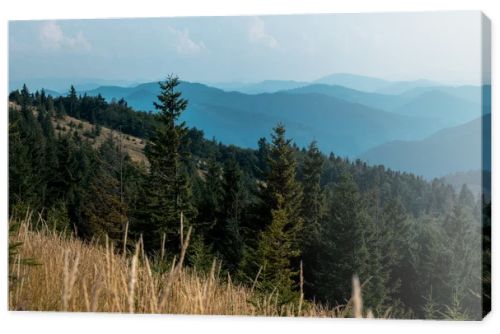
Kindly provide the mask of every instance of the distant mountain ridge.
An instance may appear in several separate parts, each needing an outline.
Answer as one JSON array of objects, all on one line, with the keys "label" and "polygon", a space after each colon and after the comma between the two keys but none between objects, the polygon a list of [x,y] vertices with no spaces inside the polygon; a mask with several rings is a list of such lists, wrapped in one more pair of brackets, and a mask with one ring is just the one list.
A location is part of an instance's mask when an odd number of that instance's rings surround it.
[{"label": "distant mountain ridge", "polygon": [[467,99],[460,98],[456,94],[448,93],[454,89],[458,90],[460,88],[452,88],[438,87],[435,89],[423,89],[417,94],[406,94],[394,95],[361,91],[337,85],[315,84],[285,91],[286,93],[295,94],[318,93],[342,99],[353,103],[357,103],[383,110],[408,116],[429,118],[444,128],[461,124],[469,121],[480,116],[481,112],[480,101],[481,103],[481,88],[472,86],[461,89],[462,93],[467,94]]},{"label": "distant mountain ridge", "polygon": [[314,81],[313,83],[318,84],[336,85],[367,92],[373,92],[387,86],[391,84],[391,82],[386,80],[372,77],[365,76],[346,73],[336,73],[329,75],[325,76]]},{"label": "distant mountain ridge", "polygon": [[[283,92],[250,95],[237,92],[229,92],[197,83],[182,82],[178,88],[189,102],[188,109],[183,117],[188,124],[204,130],[209,137],[214,136],[221,142],[249,147],[255,147],[257,140],[266,134],[280,121],[286,125],[290,136],[301,146],[305,146],[315,138],[320,146],[324,151],[352,157],[369,148],[387,141],[401,138],[410,139],[421,138],[439,129],[439,125],[424,118],[400,115],[357,103],[318,93],[294,94]],[[116,87],[103,87],[85,92],[90,95],[100,94],[108,100],[123,98],[133,107],[142,110],[150,110],[159,90],[157,83],[145,83],[132,88]]]},{"label": "distant mountain ridge", "polygon": [[408,90],[419,87],[438,86],[438,83],[423,79],[403,81],[392,81],[366,76],[344,73],[338,73],[326,76],[314,81],[314,83],[343,86],[349,88],[367,92],[389,94],[400,94]]},{"label": "distant mountain ridge", "polygon": [[228,83],[212,84],[208,84],[209,86],[221,89],[225,91],[234,91],[249,94],[274,93],[276,92],[305,86],[309,84],[308,82],[296,81],[288,80],[290,81],[280,80],[266,80],[261,82],[255,83]]},{"label": "distant mountain ridge", "polygon": [[455,127],[444,129],[420,141],[392,141],[373,148],[359,155],[359,158],[371,164],[380,164],[396,170],[411,172],[429,178],[446,176],[452,173],[491,169],[491,156],[486,152],[491,152],[491,114],[487,114],[470,122]]},{"label": "distant mountain ridge", "polygon": [[316,83],[309,85],[285,91],[285,93],[294,94],[302,94],[313,93],[322,94],[342,99],[351,102],[365,105],[388,111],[391,111],[411,101],[411,98],[408,98],[397,96],[378,93],[367,92],[350,88],[340,85],[332,85]]},{"label": "distant mountain ridge", "polygon": [[474,103],[456,96],[454,96],[444,91],[436,90],[429,90],[422,93],[403,105],[397,107],[394,111],[404,115],[425,117],[434,119],[448,126],[452,126],[467,122],[481,115],[480,99]]},{"label": "distant mountain ridge", "polygon": [[391,81],[367,76],[344,73],[337,73],[328,75],[312,81],[276,80],[265,80],[260,82],[250,83],[229,82],[227,83],[207,83],[207,85],[227,91],[235,91],[248,94],[272,93],[284,90],[288,90],[306,86],[320,84],[334,86],[340,86],[365,92],[397,95],[412,89],[429,87],[434,86],[441,86],[441,84],[431,81],[422,79],[405,81]]}]

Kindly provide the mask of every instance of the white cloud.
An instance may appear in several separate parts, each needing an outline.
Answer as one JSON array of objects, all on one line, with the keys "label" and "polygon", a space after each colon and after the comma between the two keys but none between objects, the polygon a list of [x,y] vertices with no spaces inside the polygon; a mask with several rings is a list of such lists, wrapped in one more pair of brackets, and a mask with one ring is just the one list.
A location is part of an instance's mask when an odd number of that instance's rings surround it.
[{"label": "white cloud", "polygon": [[190,37],[187,29],[181,30],[176,29],[170,26],[170,31],[175,38],[175,42],[176,42],[175,46],[176,50],[179,54],[186,55],[194,55],[198,54],[206,49],[205,45],[204,45],[203,41],[196,42]]},{"label": "white cloud", "polygon": [[39,31],[39,39],[43,47],[47,49],[52,50],[69,49],[73,51],[88,51],[91,49],[91,45],[85,37],[81,31],[75,36],[69,36],[65,35],[61,27],[55,22],[45,22],[41,27]]},{"label": "white cloud", "polygon": [[252,43],[261,44],[269,48],[278,48],[278,43],[274,36],[273,36],[267,32],[264,21],[260,18],[254,17],[251,24],[248,34],[249,38]]}]

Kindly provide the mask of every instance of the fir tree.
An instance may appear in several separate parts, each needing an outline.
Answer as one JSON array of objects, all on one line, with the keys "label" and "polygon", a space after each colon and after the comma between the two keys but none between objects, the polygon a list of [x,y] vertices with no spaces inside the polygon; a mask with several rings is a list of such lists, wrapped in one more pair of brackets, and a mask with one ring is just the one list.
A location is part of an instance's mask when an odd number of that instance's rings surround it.
[{"label": "fir tree", "polygon": [[266,179],[266,186],[262,195],[266,217],[269,217],[269,223],[260,236],[257,249],[257,260],[262,269],[262,277],[261,286],[270,291],[277,288],[283,301],[290,301],[296,294],[292,293],[294,289],[294,283],[297,278],[298,268],[298,258],[300,254],[300,245],[299,240],[303,222],[301,215],[302,190],[296,179],[296,163],[291,141],[285,138],[285,127],[279,123],[274,130],[272,144],[269,156],[269,165],[270,169]]},{"label": "fir tree", "polygon": [[[370,278],[370,257],[368,240],[371,228],[369,219],[365,211],[364,205],[356,184],[350,174],[344,173],[339,181],[334,187],[329,201],[331,205],[321,228],[322,239],[321,244],[321,256],[322,260],[316,273],[314,281],[316,297],[334,304],[346,302],[350,296],[350,282],[353,275],[357,274],[362,282]],[[368,289],[364,288],[363,293],[364,298],[368,297],[369,293]]]},{"label": "fir tree", "polygon": [[[443,245],[445,249],[443,256],[446,260],[446,277],[443,281],[445,282],[445,291],[448,291],[448,296],[452,296],[460,301],[464,311],[468,312],[476,318],[480,318],[480,304],[481,300],[477,297],[480,293],[481,289],[481,277],[468,274],[472,272],[480,273],[481,267],[481,259],[480,230],[479,223],[473,219],[471,213],[467,213],[462,205],[464,199],[470,204],[467,199],[467,189],[463,186],[461,194],[451,214],[446,217],[443,224],[445,238]],[[456,304],[456,300],[450,299],[447,305]]]},{"label": "fir tree", "polygon": [[23,195],[31,204],[33,209],[37,210],[41,209],[46,198],[46,189],[45,174],[46,168],[45,153],[46,143],[42,128],[38,119],[33,115],[32,107],[24,106],[21,109],[22,118],[23,136],[24,145],[28,147],[29,160],[31,164],[31,170],[32,172],[29,177],[29,181],[31,189],[30,192]]},{"label": "fir tree", "polygon": [[324,159],[317,146],[317,144],[314,140],[309,146],[305,157],[302,171],[303,175],[303,189],[302,214],[304,218],[304,226],[306,230],[306,233],[316,231],[318,230],[320,222],[324,214],[324,201],[320,182]]},{"label": "fir tree", "polygon": [[242,177],[241,171],[235,159],[232,157],[225,162],[224,169],[222,187],[223,191],[222,208],[221,216],[220,220],[221,234],[218,250],[225,260],[227,266],[231,271],[235,271],[240,263],[243,253],[243,236],[241,232],[243,215],[243,209],[245,205],[244,200]]},{"label": "fir tree", "polygon": [[38,121],[41,127],[45,142],[44,162],[42,168],[39,172],[44,175],[45,187],[43,197],[44,206],[48,208],[55,204],[57,201],[57,196],[54,190],[55,175],[54,172],[57,168],[58,163],[57,158],[57,145],[50,113],[46,111],[43,105],[38,110]]},{"label": "fir tree", "polygon": [[277,194],[276,199],[277,203],[276,208],[272,210],[272,221],[266,230],[262,232],[258,243],[257,258],[262,270],[259,281],[259,288],[265,292],[277,292],[279,303],[290,303],[298,298],[298,293],[296,287],[296,280],[298,272],[293,266],[292,260],[300,255],[300,251],[297,246],[296,238],[300,227],[299,225],[291,226],[285,202],[281,194]]},{"label": "fir tree", "polygon": [[268,161],[269,167],[269,171],[266,176],[266,180],[265,186],[262,192],[263,212],[268,218],[267,221],[271,221],[271,214],[272,210],[278,209],[278,198],[281,196],[285,204],[285,209],[291,225],[302,225],[302,219],[301,214],[302,190],[300,185],[296,179],[296,161],[294,155],[294,151],[291,145],[291,140],[285,138],[285,128],[280,122],[274,130],[272,136],[273,140],[270,149]]},{"label": "fir tree", "polygon": [[147,245],[151,249],[159,249],[163,233],[167,236],[167,243],[172,251],[177,252],[179,247],[179,223],[182,213],[187,219],[186,224],[195,214],[191,201],[191,193],[189,180],[184,166],[188,158],[188,153],[184,151],[181,145],[187,132],[184,122],[179,123],[178,119],[187,107],[187,100],[181,98],[181,93],[175,89],[180,83],[177,77],[169,76],[166,81],[160,83],[160,93],[154,107],[158,110],[158,125],[144,151],[150,164],[150,172],[145,184],[143,208],[140,209],[137,226],[138,232],[143,234]]},{"label": "fir tree", "polygon": [[21,95],[21,107],[23,107],[23,108],[31,106],[33,103],[33,98],[28,89],[26,85],[27,84],[23,84],[20,95]]},{"label": "fir tree", "polygon": [[85,209],[88,201],[94,194],[89,192],[93,174],[93,168],[95,165],[95,153],[92,147],[87,143],[82,141],[76,131],[72,135],[60,144],[67,146],[61,150],[60,165],[62,172],[59,176],[59,182],[66,184],[66,188],[61,188],[67,200],[68,206],[68,214],[74,225],[74,231],[76,235],[86,239],[91,239],[93,228],[88,223],[88,217],[85,213]]},{"label": "fir tree", "polygon": [[79,119],[80,118],[80,114],[78,106],[78,97],[76,91],[76,90],[72,84],[69,91],[68,101],[69,107],[68,111],[70,115]]},{"label": "fir tree", "polygon": [[318,256],[319,252],[320,224],[324,216],[324,197],[320,182],[324,160],[323,156],[319,150],[314,140],[309,146],[304,161],[302,170],[303,184],[302,214],[304,221],[304,229],[302,235],[302,242],[305,285],[307,295],[313,294],[314,287],[312,286],[313,280],[313,273],[316,269],[318,264],[321,260]]}]

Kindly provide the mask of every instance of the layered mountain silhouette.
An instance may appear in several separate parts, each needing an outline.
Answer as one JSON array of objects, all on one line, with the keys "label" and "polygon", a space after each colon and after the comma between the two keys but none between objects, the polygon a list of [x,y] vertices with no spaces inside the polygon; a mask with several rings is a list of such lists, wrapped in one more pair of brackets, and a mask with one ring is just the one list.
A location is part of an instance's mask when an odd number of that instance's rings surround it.
[{"label": "layered mountain silhouette", "polygon": [[314,83],[317,84],[338,85],[353,89],[369,92],[374,92],[388,86],[393,82],[377,78],[365,76],[346,73],[336,73],[321,78],[316,80]]},{"label": "layered mountain silhouette", "polygon": [[[377,93],[365,92],[336,85],[314,84],[286,91],[291,94],[316,93],[330,96],[342,99],[353,103],[357,103],[408,116],[423,117],[438,123],[441,127],[447,127],[457,125],[471,120],[480,116],[481,112],[480,104],[481,98],[481,91],[480,87],[468,86],[456,88],[450,88],[438,87],[432,90],[430,87],[422,88],[415,88],[404,94],[396,95]],[[458,97],[460,92],[467,97],[465,98]]]},{"label": "layered mountain silhouette", "polygon": [[338,98],[351,102],[373,107],[387,111],[391,111],[404,105],[412,100],[412,98],[403,97],[396,95],[390,95],[378,93],[367,92],[354,89],[339,85],[315,84],[305,86],[289,90],[285,93],[294,94],[301,94],[316,93]]},{"label": "layered mountain silhouette", "polygon": [[[411,172],[430,178],[443,176],[450,173],[481,169],[481,160],[477,155],[481,129],[478,125],[488,123],[490,118],[480,116],[489,113],[490,105],[482,105],[481,101],[489,101],[491,96],[491,86],[445,86],[426,80],[404,81],[392,81],[351,74],[333,74],[311,82],[276,80],[268,80],[256,83],[223,83],[208,85],[198,83],[182,82],[179,87],[184,97],[189,100],[188,110],[182,116],[189,126],[197,127],[205,132],[206,136],[230,144],[246,147],[255,147],[259,138],[266,136],[278,122],[284,123],[289,137],[302,148],[315,139],[324,152],[352,158],[360,158],[374,164],[383,164],[393,169]],[[135,110],[154,111],[153,103],[159,92],[158,82],[153,82],[136,85],[99,85],[83,80],[79,87],[79,94],[101,95],[109,101],[123,98]],[[37,80],[37,85],[50,89],[56,84],[60,86],[60,81],[49,80],[45,87],[42,79]],[[56,96],[64,91],[48,90],[50,94]]]},{"label": "layered mountain silhouette", "polygon": [[390,81],[377,78],[346,73],[337,73],[335,74],[329,75],[319,79],[314,82],[319,84],[338,85],[353,89],[369,92],[374,92],[386,94],[400,94],[414,88],[419,88],[440,85],[436,83],[428,80],[423,80],[423,79],[408,81]]},{"label": "layered mountain silhouette", "polygon": [[377,92],[385,94],[399,94],[415,88],[421,88],[435,86],[440,84],[428,80],[400,81],[390,81],[372,77],[345,73],[337,73],[322,77],[312,82],[297,81],[289,80],[267,80],[255,83],[241,83],[237,82],[227,83],[210,83],[207,85],[227,91],[236,91],[248,94],[273,93],[278,91],[297,88],[317,84],[340,86],[357,90],[368,92]]},{"label": "layered mountain silhouette", "polygon": [[305,86],[309,84],[308,82],[295,81],[275,80],[266,80],[261,82],[255,83],[228,83],[208,84],[210,86],[221,89],[225,91],[234,91],[249,94],[272,93],[284,90],[292,89]]},{"label": "layered mountain silhouette", "polygon": [[[388,141],[398,139],[419,139],[439,129],[441,125],[426,118],[404,115],[390,112],[359,103],[355,103],[330,95],[318,93],[291,94],[287,92],[259,94],[245,94],[237,92],[228,92],[201,84],[182,82],[179,88],[185,98],[189,100],[188,110],[183,117],[188,124],[204,130],[207,135],[223,142],[248,147],[255,147],[259,138],[269,133],[273,126],[280,122],[285,123],[289,135],[300,146],[306,146],[311,140],[317,140],[321,148],[327,152],[334,152],[339,155],[353,157],[369,148]],[[123,98],[133,107],[142,110],[150,110],[159,91],[157,83],[148,83],[131,88],[115,87],[102,87],[85,93],[92,95],[100,94],[108,100]]]},{"label": "layered mountain silhouette", "polygon": [[490,170],[491,160],[491,114],[487,114],[474,120],[458,126],[441,130],[434,134],[420,141],[403,141],[399,140],[386,143],[371,149],[361,154],[359,158],[371,164],[380,164],[396,170],[411,172],[428,178],[443,177],[449,174],[460,172]]}]

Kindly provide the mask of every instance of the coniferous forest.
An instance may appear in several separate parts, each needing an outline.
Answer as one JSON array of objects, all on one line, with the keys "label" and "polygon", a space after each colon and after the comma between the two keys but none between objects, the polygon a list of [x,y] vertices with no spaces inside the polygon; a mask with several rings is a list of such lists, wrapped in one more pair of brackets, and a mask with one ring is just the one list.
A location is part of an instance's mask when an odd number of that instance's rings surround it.
[{"label": "coniferous forest", "polygon": [[[254,149],[228,145],[206,137],[202,131],[181,120],[190,103],[178,90],[179,78],[172,76],[160,83],[160,93],[154,103],[156,113],[136,111],[123,100],[108,101],[101,96],[80,95],[73,86],[66,95],[52,96],[42,91],[31,92],[27,86],[10,93],[9,100],[9,205],[12,221],[21,220],[29,211],[44,221],[49,229],[87,243],[115,244],[118,252],[133,252],[139,239],[145,252],[154,261],[153,272],[169,272],[190,237],[183,264],[200,272],[211,273],[214,259],[220,260],[220,271],[234,282],[262,294],[275,294],[277,304],[315,303],[331,307],[345,305],[351,297],[352,276],[360,277],[364,304],[377,317],[442,319],[480,319],[487,310],[490,296],[489,271],[490,199],[476,196],[465,184],[458,191],[441,179],[428,180],[415,175],[321,151],[314,140],[306,147],[299,147],[281,122],[264,134]],[[116,136],[102,136],[103,129],[112,129],[121,139],[131,135],[144,143],[143,159],[133,159]],[[86,131],[66,121],[69,117],[91,125]]]}]

